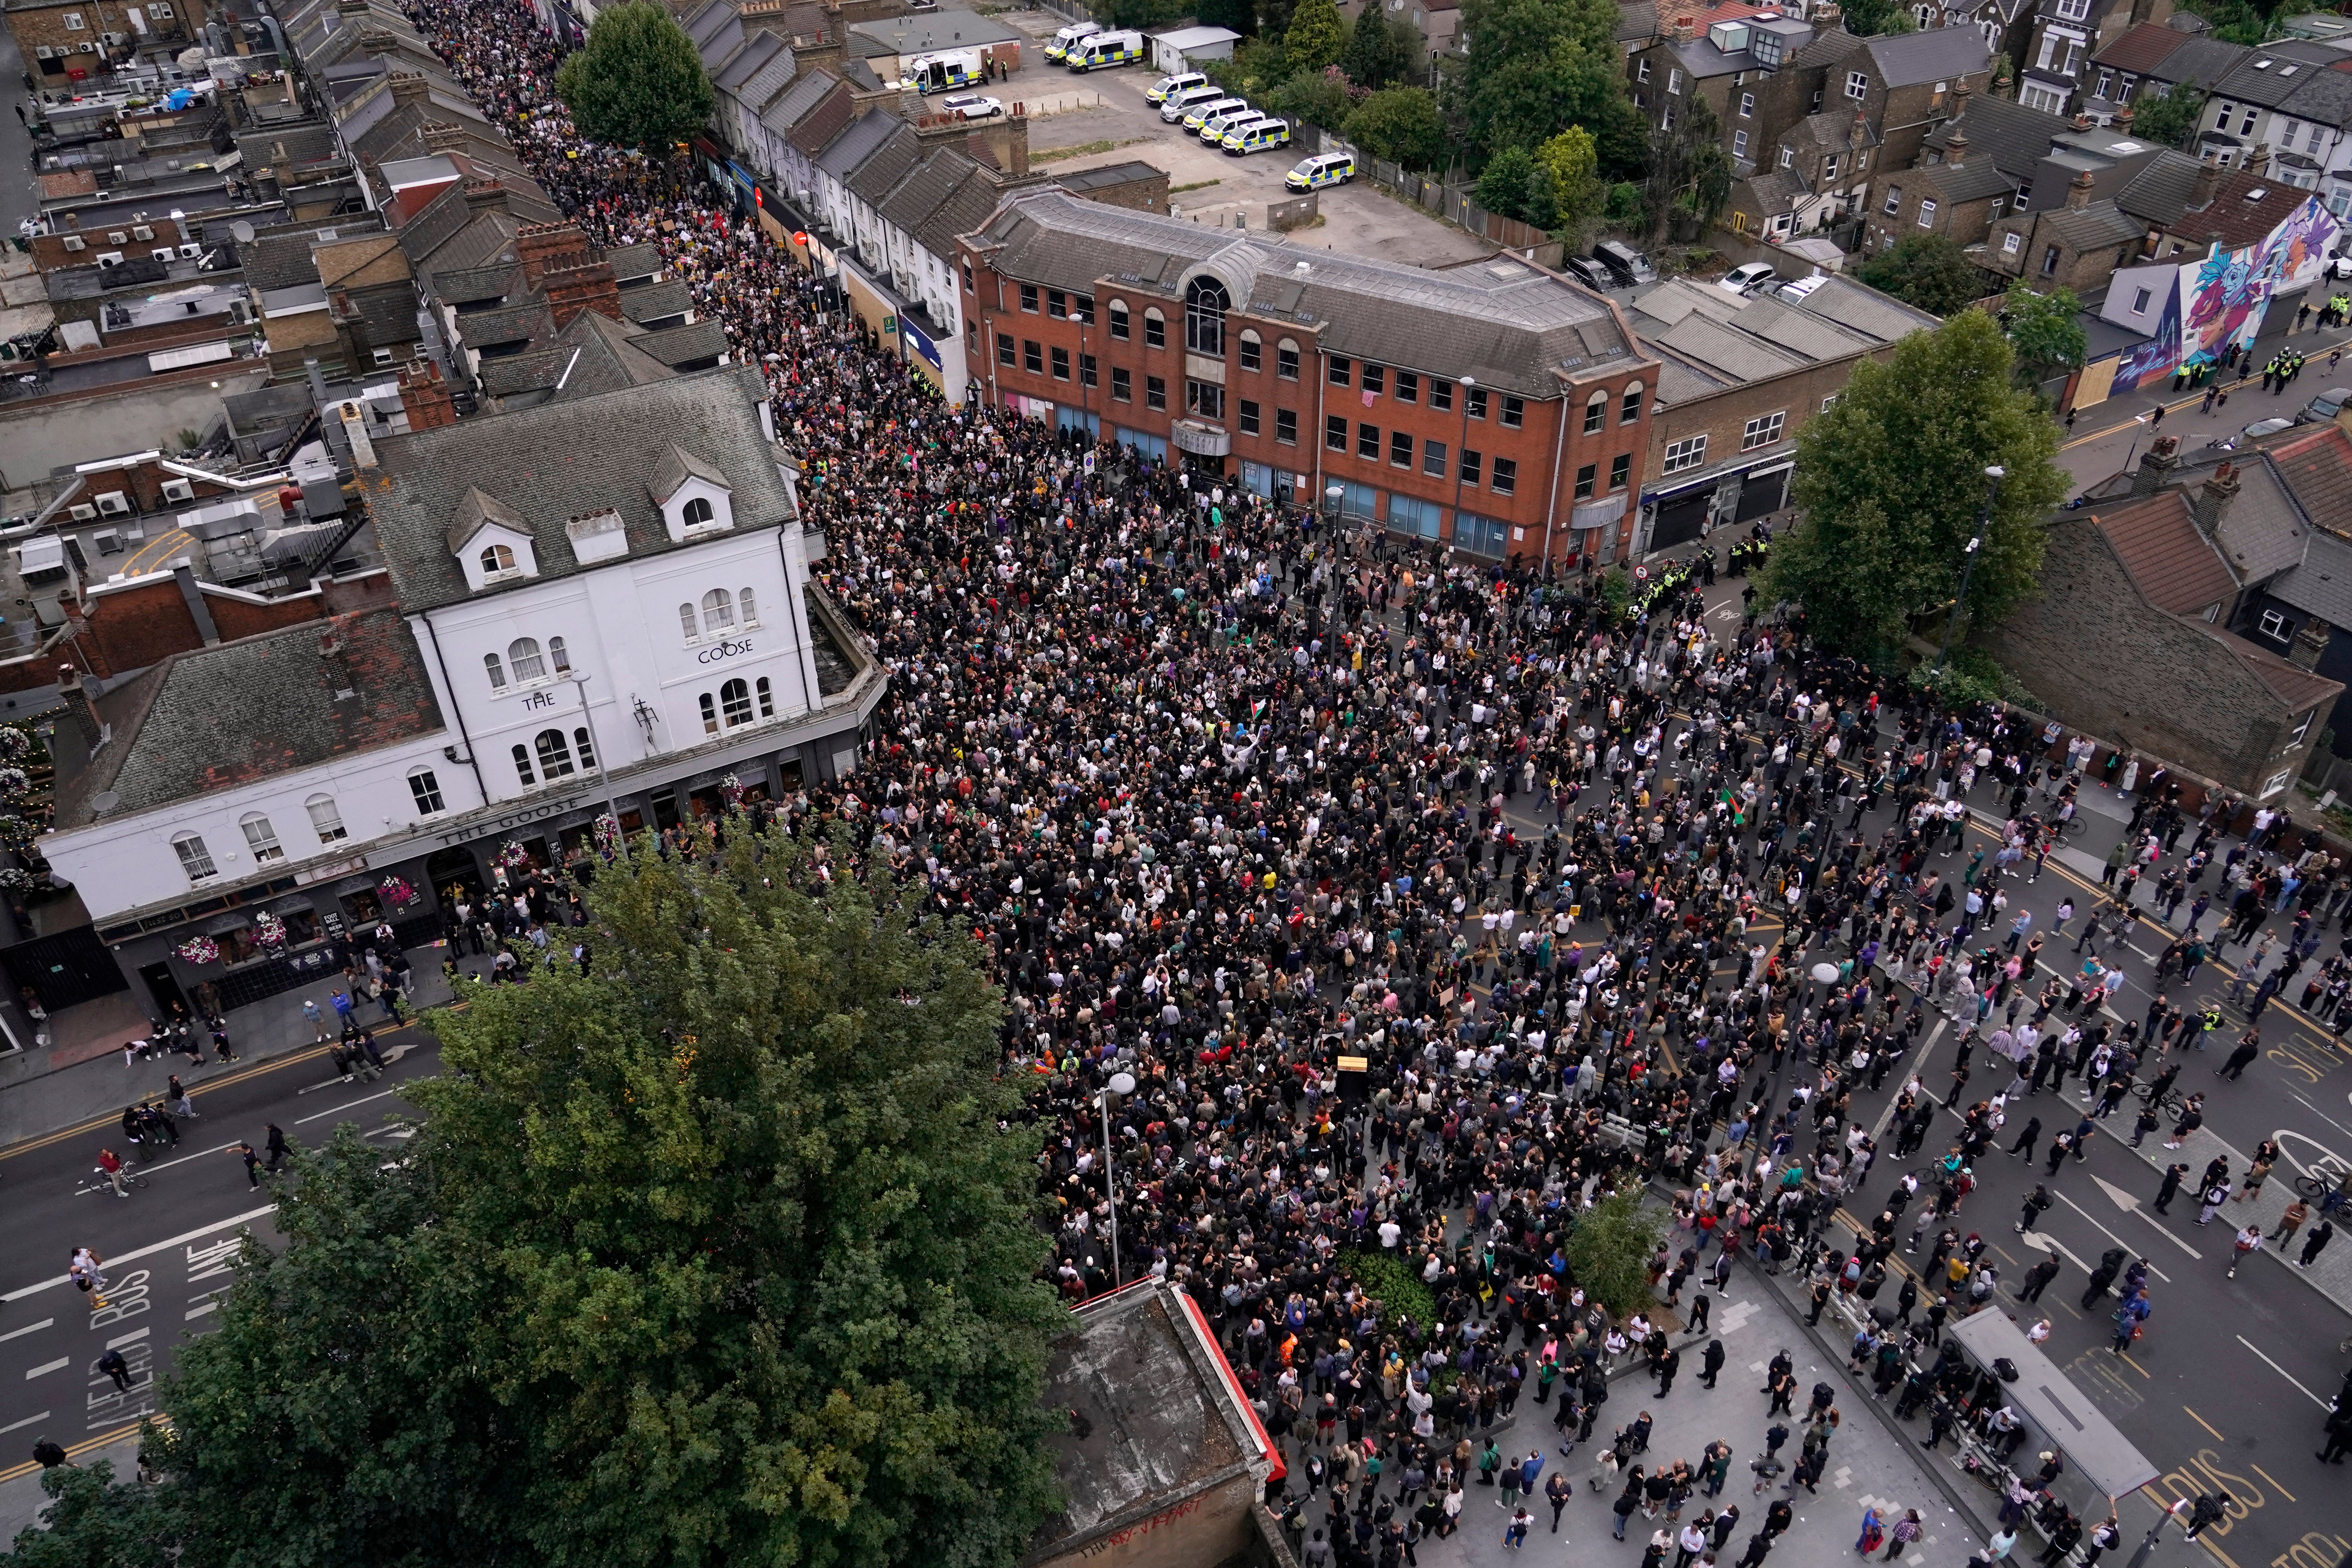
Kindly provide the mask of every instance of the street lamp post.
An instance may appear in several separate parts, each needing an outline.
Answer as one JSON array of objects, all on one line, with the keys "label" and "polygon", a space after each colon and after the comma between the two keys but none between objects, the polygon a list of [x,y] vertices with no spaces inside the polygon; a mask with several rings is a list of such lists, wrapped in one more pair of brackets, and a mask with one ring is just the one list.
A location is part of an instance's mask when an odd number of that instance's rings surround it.
[{"label": "street lamp post", "polygon": [[1958,593],[1950,614],[1937,665],[1939,674],[1947,668],[1950,644],[1964,609],[1975,557],[1982,545],[1990,525],[1990,516],[2006,470],[1998,465],[1984,468],[1988,480],[1987,493],[1979,511],[1973,535],[1965,547],[1963,574]]},{"label": "street lamp post", "polygon": [[1102,1115],[1105,1184],[1109,1207],[1113,1289],[1122,1284],[1118,1247],[1115,1173],[1108,1113],[1113,1097],[1123,1098],[1135,1090],[1137,1081],[1131,1074],[1122,1070],[1114,1073],[1097,1098]]}]

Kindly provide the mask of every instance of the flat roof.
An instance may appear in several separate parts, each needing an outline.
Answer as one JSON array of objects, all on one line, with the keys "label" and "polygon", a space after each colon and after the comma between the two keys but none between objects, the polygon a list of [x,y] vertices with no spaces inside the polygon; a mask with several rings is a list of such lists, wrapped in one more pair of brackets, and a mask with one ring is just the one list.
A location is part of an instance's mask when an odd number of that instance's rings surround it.
[{"label": "flat roof", "polygon": [[2160,1471],[2095,1406],[2003,1311],[1985,1310],[1961,1320],[1948,1331],[1985,1366],[2005,1357],[2019,1370],[2017,1381],[2003,1384],[2008,1398],[2060,1448],[2076,1470],[2107,1497],[2121,1498],[2157,1478]]}]

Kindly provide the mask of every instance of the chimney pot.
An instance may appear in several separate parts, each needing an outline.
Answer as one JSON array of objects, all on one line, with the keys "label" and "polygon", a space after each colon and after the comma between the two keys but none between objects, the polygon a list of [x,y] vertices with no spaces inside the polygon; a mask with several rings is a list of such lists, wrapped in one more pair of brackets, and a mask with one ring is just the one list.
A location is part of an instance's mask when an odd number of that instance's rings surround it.
[{"label": "chimney pot", "polygon": [[2210,536],[2218,531],[2240,487],[2234,464],[2225,460],[2199,489],[2191,503],[2192,514],[2200,531]]},{"label": "chimney pot", "polygon": [[2325,655],[2330,641],[2330,633],[2326,623],[2317,616],[2307,616],[2298,629],[2286,656],[2292,663],[2306,670],[2315,670],[2319,659]]},{"label": "chimney pot", "polygon": [[2069,183],[2064,205],[2070,209],[2085,208],[2091,202],[2095,182],[2089,170],[2079,171]]}]

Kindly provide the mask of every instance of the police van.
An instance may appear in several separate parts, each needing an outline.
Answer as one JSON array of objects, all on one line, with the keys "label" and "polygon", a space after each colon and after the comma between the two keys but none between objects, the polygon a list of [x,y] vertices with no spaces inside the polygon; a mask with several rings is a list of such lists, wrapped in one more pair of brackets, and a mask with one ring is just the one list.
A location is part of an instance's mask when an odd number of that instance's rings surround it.
[{"label": "police van", "polygon": [[[1264,112],[1242,100],[1206,105],[1208,112],[1200,116],[1198,131],[1201,141],[1211,147],[1220,145],[1223,135],[1229,131],[1264,117]],[[1192,120],[1188,117],[1185,124],[1192,125]]]},{"label": "police van", "polygon": [[1302,160],[1289,171],[1285,179],[1286,187],[1297,191],[1309,191],[1346,183],[1354,177],[1355,168],[1351,153],[1334,153],[1313,155]]},{"label": "police van", "polygon": [[1160,106],[1160,116],[1165,123],[1175,124],[1201,104],[1226,96],[1223,89],[1213,83],[1204,83],[1168,94]]},{"label": "police van", "polygon": [[1198,134],[1210,118],[1216,116],[1226,115],[1249,107],[1245,99],[1229,95],[1202,100],[1191,106],[1181,118],[1182,129]]},{"label": "police van", "polygon": [[1146,51],[1145,40],[1139,31],[1119,31],[1097,34],[1081,41],[1071,48],[1066,62],[1074,72],[1082,73],[1097,68],[1133,65],[1144,59]]},{"label": "police van", "polygon": [[1145,94],[1147,101],[1157,107],[1171,93],[1191,88],[1208,84],[1210,79],[1203,73],[1195,71],[1180,73],[1160,79]]},{"label": "police van", "polygon": [[987,76],[981,49],[969,48],[914,56],[906,64],[898,85],[902,89],[911,87],[923,95],[959,89],[984,81]]},{"label": "police van", "polygon": [[1102,31],[1101,23],[1090,20],[1079,22],[1062,27],[1044,47],[1045,59],[1058,63],[1065,60],[1074,47],[1081,41]]},{"label": "police van", "polygon": [[1240,121],[1230,127],[1221,140],[1220,145],[1227,154],[1237,156],[1289,145],[1292,132],[1285,120],[1265,115],[1255,120]]}]

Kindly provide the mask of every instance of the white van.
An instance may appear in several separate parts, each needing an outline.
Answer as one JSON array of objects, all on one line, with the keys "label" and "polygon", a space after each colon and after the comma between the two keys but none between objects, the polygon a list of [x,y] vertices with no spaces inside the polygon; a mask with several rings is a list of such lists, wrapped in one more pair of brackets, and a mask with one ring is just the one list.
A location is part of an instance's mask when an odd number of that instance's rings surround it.
[{"label": "white van", "polygon": [[[1202,115],[1198,128],[1200,139],[1211,147],[1218,145],[1227,132],[1263,117],[1263,112],[1244,100],[1233,105],[1211,105],[1207,113]],[[1185,124],[1192,123],[1189,116]]]},{"label": "white van", "polygon": [[1073,72],[1082,74],[1091,69],[1136,64],[1145,59],[1146,46],[1142,35],[1135,30],[1100,33],[1080,41],[1069,52],[1065,62]]},{"label": "white van", "polygon": [[1075,23],[1059,29],[1045,47],[1044,53],[1048,61],[1060,62],[1066,58],[1073,47],[1082,40],[1102,31],[1101,23],[1089,20]]},{"label": "white van", "polygon": [[1250,121],[1239,121],[1229,127],[1219,144],[1227,154],[1236,156],[1287,146],[1291,138],[1291,131],[1286,121],[1277,117],[1267,116]]},{"label": "white van", "polygon": [[1209,83],[1209,78],[1203,73],[1194,71],[1162,77],[1145,94],[1147,101],[1156,106],[1161,103],[1171,93]]},{"label": "white van", "polygon": [[1191,106],[1181,118],[1181,124],[1185,131],[1198,133],[1211,117],[1228,115],[1249,107],[1245,99],[1230,95],[1202,100]]},{"label": "white van", "polygon": [[1169,94],[1160,105],[1160,115],[1163,122],[1173,124],[1181,121],[1198,105],[1225,96],[1223,89],[1213,83],[1205,83]]}]

